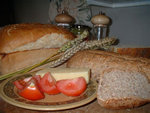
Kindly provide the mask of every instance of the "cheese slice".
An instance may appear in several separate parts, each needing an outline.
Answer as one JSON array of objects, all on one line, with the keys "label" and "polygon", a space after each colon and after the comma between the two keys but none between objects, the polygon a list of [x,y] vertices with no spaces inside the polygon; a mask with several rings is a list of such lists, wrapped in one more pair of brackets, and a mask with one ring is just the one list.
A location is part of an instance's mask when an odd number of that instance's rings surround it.
[{"label": "cheese slice", "polygon": [[90,69],[86,68],[47,68],[42,70],[41,70],[36,73],[36,75],[41,75],[39,76],[43,77],[45,73],[50,72],[53,77],[54,77],[56,81],[66,79],[71,79],[79,77],[84,77],[87,83],[89,83],[90,73]]}]

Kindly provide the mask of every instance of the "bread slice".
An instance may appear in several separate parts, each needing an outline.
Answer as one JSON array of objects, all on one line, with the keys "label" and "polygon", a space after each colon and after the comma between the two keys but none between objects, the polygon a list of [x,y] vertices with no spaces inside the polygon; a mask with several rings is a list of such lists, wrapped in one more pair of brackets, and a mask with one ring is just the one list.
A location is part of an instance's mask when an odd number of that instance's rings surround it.
[{"label": "bread slice", "polygon": [[57,26],[49,24],[41,24],[36,23],[32,24],[15,24],[6,26],[2,29],[0,31],[0,53],[7,54],[5,53],[10,53],[18,51],[31,50],[35,49],[50,48],[56,48],[60,47],[65,43],[70,40],[74,39],[75,37],[72,33],[67,30]]},{"label": "bread slice", "polygon": [[135,71],[120,69],[116,69],[110,69],[106,70],[100,78],[98,88],[97,95],[98,103],[102,106],[108,108],[116,109],[129,108],[137,107],[146,103],[150,102],[150,82],[148,78],[144,74],[144,73],[135,72]]}]

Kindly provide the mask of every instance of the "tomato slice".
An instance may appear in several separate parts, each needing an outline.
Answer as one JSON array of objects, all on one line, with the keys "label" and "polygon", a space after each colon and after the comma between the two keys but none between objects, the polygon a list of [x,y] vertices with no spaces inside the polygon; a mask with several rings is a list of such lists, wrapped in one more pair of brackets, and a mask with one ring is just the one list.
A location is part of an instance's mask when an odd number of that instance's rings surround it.
[{"label": "tomato slice", "polygon": [[45,96],[44,95],[39,89],[37,85],[35,80],[34,79],[30,80],[27,84],[26,87],[21,90],[18,92],[20,96],[21,96],[27,99],[32,100],[36,100],[43,99]]},{"label": "tomato slice", "polygon": [[16,86],[17,89],[22,90],[25,86],[26,85],[21,83],[24,83],[19,81],[19,80],[16,80],[16,82],[15,80],[13,84]]},{"label": "tomato slice", "polygon": [[33,76],[33,79],[35,79],[37,83],[40,83],[41,77],[40,75],[37,75]]},{"label": "tomato slice", "polygon": [[37,75],[33,76],[33,78],[37,83],[38,86],[41,91],[42,91],[41,88],[40,83],[41,79],[42,79],[40,75]]},{"label": "tomato slice", "polygon": [[86,89],[87,85],[85,79],[82,77],[77,77],[79,78],[69,79],[68,79],[57,81],[56,85],[58,90],[62,93],[68,96],[78,96],[83,93]]},{"label": "tomato slice", "polygon": [[57,89],[56,84],[56,82],[52,75],[51,76],[50,72],[47,72],[40,81],[40,87],[42,91],[48,94],[51,94],[52,95],[60,93],[61,92]]},{"label": "tomato slice", "polygon": [[14,81],[14,85],[15,85],[17,89],[21,90],[26,86],[27,82],[31,80],[32,77],[28,77],[22,80],[18,80]]}]

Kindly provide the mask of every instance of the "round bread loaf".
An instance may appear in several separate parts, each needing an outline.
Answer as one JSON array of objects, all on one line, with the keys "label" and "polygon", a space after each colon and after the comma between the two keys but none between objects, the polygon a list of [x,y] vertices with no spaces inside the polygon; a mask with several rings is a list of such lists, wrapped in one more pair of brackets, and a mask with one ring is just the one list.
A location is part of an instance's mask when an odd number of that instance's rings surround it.
[{"label": "round bread loaf", "polygon": [[17,24],[9,25],[5,27],[0,30],[0,73],[3,74],[9,73],[32,65],[38,63],[43,60],[55,53],[56,53],[59,47],[60,47],[65,43],[75,38],[75,37],[72,33],[65,29],[61,27],[58,27],[54,25],[48,24],[40,24],[36,23],[34,24]]}]

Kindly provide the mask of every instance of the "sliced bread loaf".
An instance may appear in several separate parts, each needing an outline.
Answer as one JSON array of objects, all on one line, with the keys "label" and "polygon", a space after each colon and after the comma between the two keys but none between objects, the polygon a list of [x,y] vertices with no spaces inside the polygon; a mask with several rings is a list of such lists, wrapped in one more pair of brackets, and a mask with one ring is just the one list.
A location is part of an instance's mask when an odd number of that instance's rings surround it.
[{"label": "sliced bread loaf", "polygon": [[111,69],[104,71],[104,72],[99,81],[98,89],[97,94],[98,103],[102,106],[108,108],[116,109],[129,108],[137,107],[146,103],[150,102],[150,82],[148,78],[142,73],[135,71],[121,69],[117,68],[119,69],[114,68],[116,69]]},{"label": "sliced bread loaf", "polygon": [[67,30],[57,26],[50,24],[31,23],[30,23],[24,23],[20,24],[16,24],[8,25],[4,27],[0,30],[0,54],[6,54],[14,52],[29,50],[41,49],[48,48],[58,48],[68,41],[74,39],[75,37],[72,33]]}]

